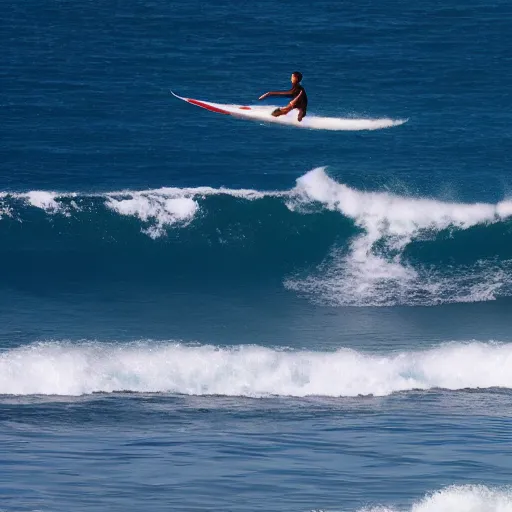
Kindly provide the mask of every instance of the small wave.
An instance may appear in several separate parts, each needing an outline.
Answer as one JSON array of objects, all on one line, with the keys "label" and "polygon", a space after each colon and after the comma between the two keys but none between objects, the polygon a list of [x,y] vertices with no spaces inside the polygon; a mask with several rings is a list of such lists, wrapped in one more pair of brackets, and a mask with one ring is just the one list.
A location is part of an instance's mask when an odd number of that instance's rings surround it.
[{"label": "small wave", "polygon": [[401,249],[415,237],[433,231],[437,232],[449,228],[467,229],[478,224],[492,223],[512,217],[512,201],[503,201],[496,204],[477,203],[471,204],[442,202],[434,199],[410,198],[383,192],[369,192],[357,190],[337,182],[328,176],[325,167],[319,167],[298,178],[295,188],[280,191],[274,190],[263,191],[250,189],[237,189],[205,187],[166,187],[137,191],[125,190],[91,194],[77,192],[31,191],[24,193],[0,192],[0,207],[14,215],[17,202],[40,209],[48,213],[68,213],[73,210],[79,211],[92,207],[96,200],[105,207],[122,215],[133,216],[145,222],[153,222],[159,236],[165,235],[164,227],[173,225],[180,220],[190,221],[200,209],[199,201],[205,197],[222,195],[250,201],[272,197],[283,199],[289,209],[298,213],[308,213],[304,206],[316,202],[331,211],[336,211],[351,219],[366,232],[365,243],[359,247],[359,251],[364,251],[382,237],[390,238],[389,246],[397,250]]},{"label": "small wave", "polygon": [[512,389],[512,344],[477,343],[453,343],[421,351],[410,351],[385,355],[359,352],[351,349],[340,349],[334,352],[296,351],[245,345],[229,348],[224,348],[206,345],[192,346],[175,343],[148,343],[118,344],[50,342],[31,345],[6,351],[0,355],[0,395],[81,395],[96,392],[130,391],[135,392],[161,392],[194,395],[216,395],[258,397],[267,396],[309,396],[346,397],[364,395],[384,396],[395,392],[439,388],[454,390],[499,387]]},{"label": "small wave", "polygon": [[60,214],[69,217],[74,212],[81,212],[85,210],[92,210],[103,207],[120,215],[137,218],[143,223],[142,232],[154,239],[165,236],[168,228],[175,227],[186,227],[194,218],[200,210],[199,200],[209,196],[222,195],[250,201],[267,197],[281,197],[286,196],[288,192],[270,191],[266,192],[248,189],[237,189],[204,187],[186,188],[163,187],[158,189],[151,189],[139,191],[117,191],[93,194],[73,192],[39,191],[31,191],[24,193],[0,193],[0,221],[2,216],[22,220],[21,215],[22,208],[27,206],[39,209],[50,215]]},{"label": "small wave", "polygon": [[[432,493],[427,494],[424,498],[408,507],[382,506],[372,506],[359,509],[359,512],[512,512],[512,487],[491,487],[483,485],[454,485],[442,489]],[[315,510],[311,512],[336,512],[325,510]]]}]

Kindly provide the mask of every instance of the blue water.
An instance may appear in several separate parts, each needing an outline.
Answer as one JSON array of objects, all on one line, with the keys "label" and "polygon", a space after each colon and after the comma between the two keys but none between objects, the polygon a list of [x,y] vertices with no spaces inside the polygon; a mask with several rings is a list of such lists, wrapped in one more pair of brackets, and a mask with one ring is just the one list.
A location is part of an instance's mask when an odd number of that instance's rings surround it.
[{"label": "blue water", "polygon": [[[0,166],[0,511],[323,511],[512,512],[512,185],[509,154],[512,143],[512,5],[504,1],[360,2],[144,0],[121,2],[7,1],[2,4]],[[290,73],[301,70],[309,98],[308,115],[356,119],[408,119],[403,125],[369,131],[305,130],[217,115],[175,99],[169,92],[218,103],[255,104],[264,91],[288,88]]]}]

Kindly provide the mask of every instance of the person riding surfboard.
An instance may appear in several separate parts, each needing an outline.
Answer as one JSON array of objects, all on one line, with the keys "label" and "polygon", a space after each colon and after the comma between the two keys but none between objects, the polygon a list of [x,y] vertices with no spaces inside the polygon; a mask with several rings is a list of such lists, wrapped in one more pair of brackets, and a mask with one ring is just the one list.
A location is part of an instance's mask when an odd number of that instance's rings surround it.
[{"label": "person riding surfboard", "polygon": [[293,98],[287,106],[278,108],[272,112],[272,116],[277,117],[288,114],[291,110],[296,109],[298,110],[298,117],[297,119],[300,123],[306,115],[308,101],[305,89],[300,83],[302,80],[302,74],[299,72],[294,72],[291,76],[291,80],[292,86],[290,90],[286,91],[271,91],[264,94],[258,100],[262,100],[270,96],[281,96]]}]

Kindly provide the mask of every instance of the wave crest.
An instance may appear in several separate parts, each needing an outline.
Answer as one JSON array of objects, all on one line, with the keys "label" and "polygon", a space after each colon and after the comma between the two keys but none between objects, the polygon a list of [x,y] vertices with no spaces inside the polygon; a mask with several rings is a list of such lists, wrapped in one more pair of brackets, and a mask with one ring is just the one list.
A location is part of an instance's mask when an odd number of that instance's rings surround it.
[{"label": "wave crest", "polygon": [[[402,197],[385,192],[368,192],[356,190],[335,181],[327,175],[324,168],[317,168],[298,179],[295,191],[295,204],[316,202],[351,219],[363,231],[352,239],[347,247],[334,247],[317,272],[309,275],[305,278],[291,277],[284,282],[287,287],[306,294],[321,302],[339,305],[376,306],[403,304],[416,304],[431,305],[446,302],[456,302],[492,300],[501,292],[508,293],[512,285],[512,261],[502,261],[497,264],[491,261],[478,261],[473,265],[452,269],[449,276],[433,266],[413,266],[404,259],[404,252],[413,241],[434,239],[441,232],[447,230],[465,230],[480,225],[487,225],[509,219],[512,215],[512,201],[503,201],[496,204],[476,203],[472,204],[450,203],[432,199]],[[482,281],[489,284],[482,287]]]},{"label": "wave crest", "polygon": [[[299,178],[294,188],[282,191],[266,191],[204,187],[188,188],[165,188],[136,191],[119,191],[91,194],[34,191],[18,194],[0,193],[0,224],[21,221],[33,211],[43,211],[55,224],[62,215],[69,219],[66,229],[70,232],[84,220],[93,222],[103,218],[105,229],[119,231],[119,226],[111,223],[112,217],[132,218],[141,224],[140,230],[153,239],[164,237],[167,233],[193,226],[195,235],[203,244],[208,236],[221,240],[225,247],[251,238],[257,232],[259,246],[250,249],[258,260],[258,250],[283,253],[289,246],[275,246],[288,243],[291,236],[311,236],[302,242],[304,259],[292,262],[282,277],[285,287],[315,302],[337,306],[433,305],[451,302],[487,301],[512,294],[512,246],[506,247],[504,234],[509,228],[504,222],[512,218],[512,201],[505,200],[494,204],[445,202],[434,199],[407,197],[385,192],[370,192],[352,188],[329,177],[324,168],[316,168]],[[453,246],[445,248],[443,262],[411,257],[411,250],[423,243],[424,253],[440,254],[431,248],[443,243],[448,234],[455,236],[465,232],[478,233],[466,248],[462,244],[453,258]],[[321,264],[313,268],[307,254],[319,240],[324,246]],[[304,230],[304,216],[312,212],[322,219]],[[496,251],[482,249],[489,245],[488,230],[498,235]],[[32,222],[24,226],[20,236],[31,236]],[[339,222],[333,222],[333,215],[339,215]],[[247,205],[254,202],[255,206],[248,210]],[[315,266],[320,261],[315,253]],[[456,261],[460,255],[465,262]],[[297,268],[306,269],[299,274]]]}]

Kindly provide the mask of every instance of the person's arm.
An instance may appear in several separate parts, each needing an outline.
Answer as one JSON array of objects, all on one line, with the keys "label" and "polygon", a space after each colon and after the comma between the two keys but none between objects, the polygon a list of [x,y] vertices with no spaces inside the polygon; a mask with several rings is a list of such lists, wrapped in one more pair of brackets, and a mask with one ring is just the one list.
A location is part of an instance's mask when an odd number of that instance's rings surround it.
[{"label": "person's arm", "polygon": [[290,90],[286,91],[271,91],[266,93],[259,98],[259,100],[261,100],[266,98],[270,96],[276,96],[293,97],[296,93],[296,89],[297,88],[293,87]]},{"label": "person's arm", "polygon": [[303,90],[301,90],[299,94],[290,102],[290,105],[293,107],[295,107],[298,101],[301,97],[303,94]]}]

